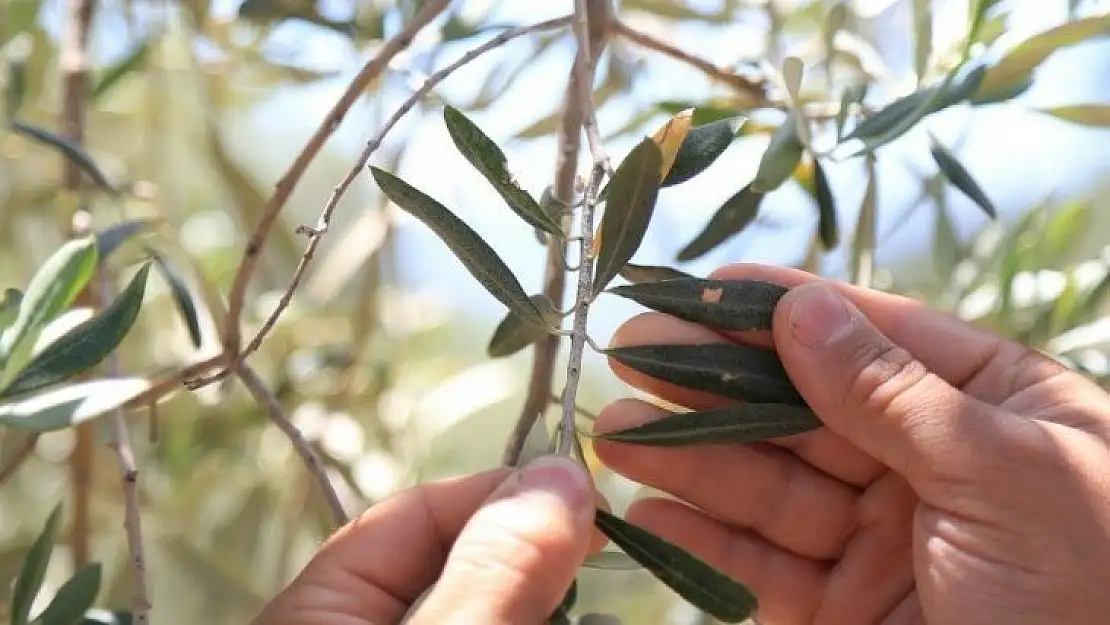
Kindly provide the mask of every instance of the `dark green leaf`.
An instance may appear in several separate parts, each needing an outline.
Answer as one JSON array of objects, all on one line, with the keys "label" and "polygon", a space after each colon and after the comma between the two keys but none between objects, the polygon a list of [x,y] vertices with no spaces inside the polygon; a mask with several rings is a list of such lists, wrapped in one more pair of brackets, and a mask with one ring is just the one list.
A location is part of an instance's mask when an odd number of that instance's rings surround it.
[{"label": "dark green leaf", "polygon": [[514,212],[531,225],[550,234],[562,235],[562,230],[557,221],[552,220],[535,199],[519,186],[508,169],[507,158],[500,148],[475,124],[460,111],[450,106],[445,106],[443,115],[448,131],[457,148],[470,164],[486,178]]},{"label": "dark green leaf", "polygon": [[643,568],[641,564],[630,558],[627,554],[617,551],[600,551],[587,556],[583,564],[583,568],[599,570],[606,570],[625,571],[638,570]]},{"label": "dark green leaf", "polygon": [[120,222],[96,234],[96,241],[99,263],[104,263],[109,256],[130,239],[148,229],[157,222],[153,219],[133,219]]},{"label": "dark green leaf", "polygon": [[595,514],[595,524],[601,532],[631,557],[642,564],[658,579],[695,607],[726,623],[738,623],[747,619],[757,608],[757,599],[746,587],[713,568],[700,559],[666,540],[602,510],[598,509]]},{"label": "dark green leaf", "polygon": [[938,167],[948,180],[958,189],[977,204],[991,219],[997,219],[997,211],[993,204],[979,185],[950,150],[938,142],[934,137],[930,136],[930,152]]},{"label": "dark green leaf", "polygon": [[660,148],[649,138],[645,138],[629,154],[615,171],[609,186],[609,196],[599,230],[601,242],[597,257],[593,288],[593,294],[598,294],[615,277],[636,252],[646,232],[653,213],[660,186],[662,159]]},{"label": "dark green leaf", "polygon": [[120,296],[98,315],[74,328],[49,345],[18,373],[9,385],[0,392],[0,398],[7,398],[28,393],[69,379],[92,368],[104,360],[119,344],[131,329],[141,307],[150,266],[149,262],[143,265]]},{"label": "dark green leaf", "polygon": [[633,283],[651,283],[682,278],[688,278],[693,277],[689,274],[669,267],[659,266],[638,265],[627,262],[620,272],[620,276]]},{"label": "dark green leaf", "polygon": [[92,236],[68,242],[52,255],[36,272],[22,298],[19,314],[15,320],[4,332],[0,340],[0,389],[28,362],[35,343],[44,326],[70,305],[92,276],[97,262],[96,245]]},{"label": "dark green leaf", "polygon": [[[510,310],[506,316],[498,325],[487,347],[487,354],[492,358],[506,357],[519,351],[548,335],[548,330],[528,322]],[[546,296],[540,294],[532,296],[532,301],[548,321],[549,325],[553,327],[558,326],[558,313],[550,301]]]},{"label": "dark green leaf", "polygon": [[548,621],[552,625],[559,623],[570,624],[569,615],[577,602],[578,596],[577,580],[572,580],[571,584],[564,596],[562,601]]},{"label": "dark green leaf", "polygon": [[581,616],[576,623],[576,625],[621,625],[621,620],[615,614],[597,613],[588,613]]},{"label": "dark green leaf", "polygon": [[854,139],[866,140],[868,138],[877,137],[891,129],[902,120],[931,101],[940,90],[936,85],[912,93],[899,98],[865,118],[849,133],[843,137],[842,142]]},{"label": "dark green leaf", "polygon": [[51,512],[38,536],[23,561],[20,573],[15,583],[11,601],[11,625],[27,625],[33,602],[41,589],[53,550],[61,517],[62,506],[58,504]]},{"label": "dark green leaf", "polygon": [[727,398],[760,403],[780,403],[804,405],[803,399],[787,375],[779,358],[772,352],[748,346],[729,343],[648,345],[610,348],[603,353],[629,368],[649,376],[681,387],[713,393]]},{"label": "dark green leaf", "polygon": [[689,321],[727,330],[770,330],[775,306],[787,289],[779,285],[757,280],[716,280],[691,277],[660,282],[619,286],[611,288],[609,292],[632,300],[648,308]]},{"label": "dark green leaf", "polygon": [[632,444],[667,447],[675,447],[714,444],[742,444],[795,435],[821,427],[822,423],[808,407],[791,404],[765,403],[744,403],[724,408],[675,414],[625,429],[598,434],[597,438]]},{"label": "dark green leaf", "polygon": [[525,319],[540,327],[545,326],[542,315],[511,271],[496,252],[475,232],[447,208],[394,175],[370,165],[373,177],[386,195],[396,204],[424,223],[438,235],[475,278],[498,300]]},{"label": "dark green leaf", "polygon": [[677,254],[677,261],[684,262],[698,258],[740,232],[756,218],[764,194],[756,192],[749,185],[725,202],[712,217],[702,232],[698,235]]},{"label": "dark green leaf", "polygon": [[1004,94],[1022,91],[1031,82],[1035,69],[1050,56],[1061,48],[1073,46],[1095,37],[1101,37],[1110,34],[1110,15],[1102,15],[1071,21],[1042,32],[1018,44],[989,69],[975,93],[975,100],[986,99],[997,101]]},{"label": "dark green leaf", "polygon": [[[4,292],[3,300],[0,300],[0,336],[16,319],[19,313],[20,305],[23,298],[23,293],[17,289],[11,288],[7,288]],[[0,358],[0,368],[4,359]]]},{"label": "dark green leaf", "polygon": [[731,144],[737,132],[746,120],[742,118],[734,118],[717,121],[692,128],[682,143],[677,153],[674,163],[660,186],[664,188],[686,182],[703,172],[718,159]]},{"label": "dark green leaf", "polygon": [[114,195],[118,195],[118,191],[108,179],[88,153],[81,146],[74,143],[65,138],[35,126],[14,120],[10,123],[12,129],[40,143],[45,144],[61,151],[65,157],[86,172],[95,183],[106,191]]},{"label": "dark green leaf", "polygon": [[93,419],[122,406],[150,388],[150,384],[145,379],[132,377],[105,379],[66,385],[35,395],[0,404],[0,425],[29,431],[42,432],[64,429]]},{"label": "dark green leaf", "polygon": [[192,345],[199,349],[202,343],[202,337],[198,312],[192,295],[182,275],[161,255],[147,247],[147,251],[153,259],[156,267],[169,285],[177,308],[187,328]]},{"label": "dark green leaf", "polygon": [[754,192],[767,193],[778,188],[793,174],[799,163],[804,151],[804,146],[799,135],[795,114],[791,112],[771,137],[769,144],[761,159],[757,172],[750,186]]},{"label": "dark green leaf", "polygon": [[36,623],[43,625],[76,625],[82,621],[86,612],[92,607],[100,590],[101,582],[101,566],[98,562],[85,567],[79,571],[60,588],[52,601],[40,616],[36,619]]},{"label": "dark green leaf", "polygon": [[125,77],[141,67],[145,63],[149,50],[149,43],[144,40],[138,45],[125,57],[118,62],[110,66],[106,70],[96,81],[90,92],[89,98],[91,102],[96,102]]},{"label": "dark green leaf", "polygon": [[834,195],[818,158],[814,157],[814,193],[818,210],[818,235],[823,246],[827,251],[836,248],[839,243],[839,232],[838,217]]}]

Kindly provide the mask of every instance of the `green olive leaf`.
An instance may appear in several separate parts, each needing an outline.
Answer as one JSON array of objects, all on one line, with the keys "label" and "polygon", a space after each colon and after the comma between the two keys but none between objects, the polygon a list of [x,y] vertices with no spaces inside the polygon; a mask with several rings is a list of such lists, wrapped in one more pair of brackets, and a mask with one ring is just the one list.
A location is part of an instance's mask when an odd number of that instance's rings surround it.
[{"label": "green olive leaf", "polygon": [[795,435],[820,428],[823,424],[808,407],[791,404],[769,403],[744,403],[724,408],[674,414],[631,427],[594,435],[595,438],[639,445],[666,447],[676,447],[715,444],[742,444]]},{"label": "green olive leaf", "polygon": [[777,355],[772,352],[748,346],[729,343],[673,344],[631,346],[610,348],[602,352],[626,367],[662,381],[686,388],[708,392],[727,398],[760,403],[780,403],[804,405],[804,400],[790,379]]},{"label": "green olive leaf", "polygon": [[725,575],[695,556],[664,539],[603,510],[598,509],[595,513],[595,526],[623,551],[642,565],[658,579],[695,607],[725,623],[739,623],[747,619],[757,608],[757,599],[748,588]]},{"label": "green olive leaf", "polygon": [[844,132],[853,105],[860,104],[866,95],[869,86],[865,83],[850,86],[845,88],[841,96],[840,107],[838,110],[836,119],[837,141],[841,142],[845,140]]},{"label": "green olive leaf", "polygon": [[559,316],[550,300],[543,294],[532,295],[532,301],[544,316],[549,328],[539,327],[527,321],[511,310],[497,326],[487,348],[487,354],[492,358],[500,358],[509,356],[521,350],[546,336],[553,330],[558,327]]},{"label": "green olive leaf", "polygon": [[662,155],[658,145],[650,138],[645,138],[631,151],[614,172],[609,188],[609,194],[599,230],[601,241],[597,256],[593,288],[593,295],[600,293],[634,255],[641,243],[651,220],[660,187]]},{"label": "green olive leaf", "polygon": [[939,169],[952,184],[981,208],[987,215],[992,220],[997,218],[997,210],[989,198],[976,181],[950,150],[939,142],[936,138],[930,135],[930,152]]},{"label": "green olive leaf", "polygon": [[548,214],[532,196],[518,185],[508,168],[507,158],[499,146],[462,112],[452,106],[445,106],[443,112],[445,123],[452,140],[459,151],[474,168],[486,178],[514,212],[530,225],[550,234],[562,236],[562,230],[558,222],[552,219]]},{"label": "green olive leaf", "polygon": [[672,268],[663,266],[641,265],[626,263],[620,272],[621,277],[633,283],[651,283],[682,278],[689,278],[694,276]]},{"label": "green olive leaf", "polygon": [[745,118],[734,117],[708,123],[691,129],[680,146],[672,166],[660,186],[664,188],[684,183],[705,171],[719,158],[730,145],[745,122]]},{"label": "green olive leaf", "polygon": [[192,345],[199,349],[202,343],[202,337],[198,312],[195,300],[188,287],[184,278],[179,271],[162,256],[153,249],[147,248],[147,252],[152,258],[160,274],[167,282],[170,287],[175,304],[186,326]]},{"label": "green olive leaf", "polygon": [[1032,80],[1035,69],[1054,53],[1062,48],[1073,46],[1093,38],[1110,35],[1110,16],[1102,15],[1070,21],[1044,31],[1020,43],[1004,55],[1000,60],[989,67],[984,78],[975,91],[974,97],[976,101],[985,100],[998,101],[1003,95],[1024,90]]},{"label": "green olive leaf", "polygon": [[48,517],[40,533],[24,558],[19,575],[15,582],[11,600],[10,619],[11,625],[27,625],[34,600],[40,591],[45,578],[46,572],[54,547],[61,518],[62,505],[58,503]]},{"label": "green olive leaf", "polygon": [[6,403],[0,403],[0,427],[10,427],[33,432],[48,432],[67,428],[92,420],[133,400],[150,388],[150,383],[143,378],[128,377],[95,380],[61,385],[37,394],[18,398]]},{"label": "green olive leaf", "polygon": [[1096,104],[1081,104],[1040,109],[1037,112],[1053,116],[1064,121],[1080,125],[1103,128],[1110,127],[1110,105]]},{"label": "green olive leaf", "polygon": [[833,250],[839,243],[839,232],[838,215],[834,195],[823,168],[818,158],[814,157],[814,195],[818,210],[818,235],[822,245],[827,250]]},{"label": "green olive leaf", "polygon": [[526,320],[540,327],[545,325],[542,315],[511,271],[496,252],[476,233],[460,219],[444,206],[394,175],[374,166],[370,167],[374,179],[389,199],[424,223],[435,232],[473,276],[499,301]]},{"label": "green olive leaf", "polygon": [[99,264],[103,264],[107,258],[129,240],[154,226],[158,220],[152,219],[132,219],[120,222],[101,231],[96,234],[96,244]]},{"label": "green olive leaf", "polygon": [[749,185],[754,192],[767,193],[778,188],[795,172],[804,152],[804,145],[798,133],[797,113],[792,111],[772,135],[768,146],[761,159],[755,177]]},{"label": "green olive leaf", "polygon": [[77,572],[61,586],[50,603],[36,619],[35,623],[43,625],[75,625],[81,622],[85,614],[93,605],[100,591],[102,572],[100,563],[94,563],[86,566]]},{"label": "green olive leaf", "polygon": [[630,299],[648,308],[692,322],[729,330],[770,330],[775,306],[787,289],[780,285],[758,280],[719,280],[690,277],[659,282],[618,286],[609,289],[609,293]]},{"label": "green olive leaf", "polygon": [[853,238],[851,253],[851,272],[852,282],[857,285],[870,285],[874,267],[874,252],[876,245],[878,183],[875,159],[869,156],[867,160],[867,181]]},{"label": "green olive leaf", "polygon": [[32,392],[69,379],[92,368],[101,362],[117,347],[133,326],[142,304],[150,265],[148,261],[140,268],[124,291],[98,315],[76,326],[49,345],[23,368],[0,393],[0,398],[7,398]]},{"label": "green olive leaf", "polygon": [[144,65],[149,55],[150,47],[148,40],[143,40],[131,50],[131,52],[116,63],[108,67],[99,77],[90,90],[89,99],[91,103],[99,100],[123,79]]},{"label": "green olive leaf", "polygon": [[119,192],[88,153],[83,147],[61,136],[38,127],[17,120],[13,120],[10,127],[15,131],[37,142],[57,149],[68,159],[88,174],[93,181],[104,190],[113,195],[118,195]]},{"label": "green olive leaf", "polygon": [[702,231],[678,253],[676,259],[681,262],[697,259],[740,232],[756,219],[764,194],[754,191],[749,184],[726,201],[713,216]]}]

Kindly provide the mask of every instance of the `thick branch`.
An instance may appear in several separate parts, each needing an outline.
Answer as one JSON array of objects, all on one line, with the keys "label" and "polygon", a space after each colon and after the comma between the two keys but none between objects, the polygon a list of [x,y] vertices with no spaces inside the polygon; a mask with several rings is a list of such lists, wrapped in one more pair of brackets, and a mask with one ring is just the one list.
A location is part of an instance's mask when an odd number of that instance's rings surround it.
[{"label": "thick branch", "polygon": [[285,410],[258,375],[246,363],[239,363],[236,367],[235,371],[257,403],[264,408],[270,421],[282,431],[300,456],[306,468],[317,484],[331,511],[336,528],[343,526],[350,520],[335,489],[331,485],[324,466],[319,456],[286,414]]},{"label": "thick branch", "polygon": [[262,217],[246,246],[229,295],[228,317],[223,340],[225,351],[237,355],[240,345],[240,326],[246,289],[268,235],[280,212],[308,167],[340,124],[347,113],[375,79],[382,74],[392,59],[409,45],[418,32],[445,10],[451,0],[429,0],[418,14],[396,35],[384,44],[380,51],[367,63],[353,80],[276,186],[273,194],[264,208]]}]

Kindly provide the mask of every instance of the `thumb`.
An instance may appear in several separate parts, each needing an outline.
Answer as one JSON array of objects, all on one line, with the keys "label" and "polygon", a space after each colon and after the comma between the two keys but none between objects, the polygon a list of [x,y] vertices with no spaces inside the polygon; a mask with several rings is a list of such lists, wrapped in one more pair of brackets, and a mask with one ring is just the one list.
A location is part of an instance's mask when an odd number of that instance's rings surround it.
[{"label": "thumb", "polygon": [[588,475],[582,467],[568,458],[549,456],[536,460],[507,479],[467,523],[447,557],[442,575],[409,623],[429,624],[478,623],[496,625],[545,623],[560,603],[586,556],[591,542],[595,499]]},{"label": "thumb", "polygon": [[[996,429],[995,410],[955,388],[930,371],[909,352],[890,341],[854,305],[829,286],[816,281],[790,290],[776,307],[774,329],[775,346],[793,383],[826,426],[904,477],[919,490],[944,478],[992,445],[984,443]],[[951,340],[945,336],[936,336],[937,341]]]}]

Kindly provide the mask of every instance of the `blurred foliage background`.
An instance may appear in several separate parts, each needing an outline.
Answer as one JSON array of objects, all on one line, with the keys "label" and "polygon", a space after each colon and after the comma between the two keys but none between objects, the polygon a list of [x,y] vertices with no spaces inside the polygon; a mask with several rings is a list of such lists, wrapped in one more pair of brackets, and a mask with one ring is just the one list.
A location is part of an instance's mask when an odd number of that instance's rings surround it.
[{"label": "blurred foliage background", "polygon": [[[144,237],[177,265],[202,309],[203,345],[192,346],[165,283],[152,279],[138,324],[121,351],[122,368],[132,374],[159,376],[220,353],[219,328],[232,275],[273,186],[359,67],[420,8],[421,0],[118,0],[98,1],[88,51],[90,83],[84,144],[103,171],[126,191],[120,201],[65,189],[60,154],[6,128],[0,132],[0,285],[22,285],[77,226],[104,229],[125,219],[154,218],[159,225]],[[1032,87],[1013,98],[983,106],[959,105],[930,116],[878,153],[874,287],[907,294],[1044,350],[1102,381],[1110,370],[1107,263],[1110,85],[1109,22],[1038,65]],[[521,406],[530,356],[486,359],[485,343],[502,313],[427,230],[387,203],[363,175],[347,195],[294,302],[251,362],[322,456],[348,511],[357,511],[413,483],[494,466]],[[130,414],[138,461],[155,624],[244,622],[305,563],[330,529],[327,509],[292,449],[239,384],[232,382],[165,396],[155,414]],[[620,0],[614,9],[622,23],[755,81],[789,54],[805,61],[807,100],[835,114],[845,90],[867,82],[867,110],[944,78],[966,47],[975,0]],[[566,29],[520,38],[464,67],[435,89],[390,135],[373,160],[451,206],[500,251],[531,291],[541,284],[544,251],[527,229],[490,205],[499,201],[451,147],[439,115],[444,102],[468,112],[506,148],[524,186],[538,195],[554,176],[556,126],[575,42]],[[689,189],[666,191],[637,262],[666,265],[725,199],[752,176],[781,112],[758,109],[741,93],[666,55],[616,36],[603,58],[595,88],[601,130],[614,157],[684,107],[752,115],[742,137]],[[363,95],[296,189],[266,247],[249,291],[245,333],[255,330],[275,304],[304,249],[298,225],[315,223],[321,206],[365,142],[424,78],[503,29],[570,13],[570,1],[460,0],[418,38]],[[111,451],[97,444],[91,462],[76,460],[73,430],[41,436],[30,458],[0,487],[0,578],[8,582],[54,503],[89,507],[89,534],[62,540],[47,577],[56,587],[86,556],[105,563],[105,582],[99,605],[125,610],[130,595],[119,476]],[[866,182],[860,159],[826,165],[837,203],[842,244],[825,253],[812,246],[817,213],[803,185],[792,182],[768,197],[757,220],[737,237],[681,269],[701,275],[726,262],[788,263],[845,279]],[[18,119],[49,130],[61,128],[68,0],[0,0],[0,60],[27,67]],[[581,608],[618,613],[631,623],[694,623],[698,618],[645,572],[585,572],[580,588]],[[1003,0],[990,5],[971,50],[994,59],[1030,37],[1072,19],[1104,15],[1110,2]],[[928,156],[926,132],[949,144],[999,208],[995,223],[942,180]],[[593,410],[626,392],[595,355],[588,357],[579,403]],[[590,332],[601,342],[637,308],[611,297],[595,306]],[[595,468],[617,511],[640,489]],[[0,466],[17,454],[27,435],[0,429]],[[1042,110],[1083,104],[1080,123]],[[112,263],[123,266],[142,252],[132,243]],[[844,24],[832,34],[826,16],[844,9]]]}]

